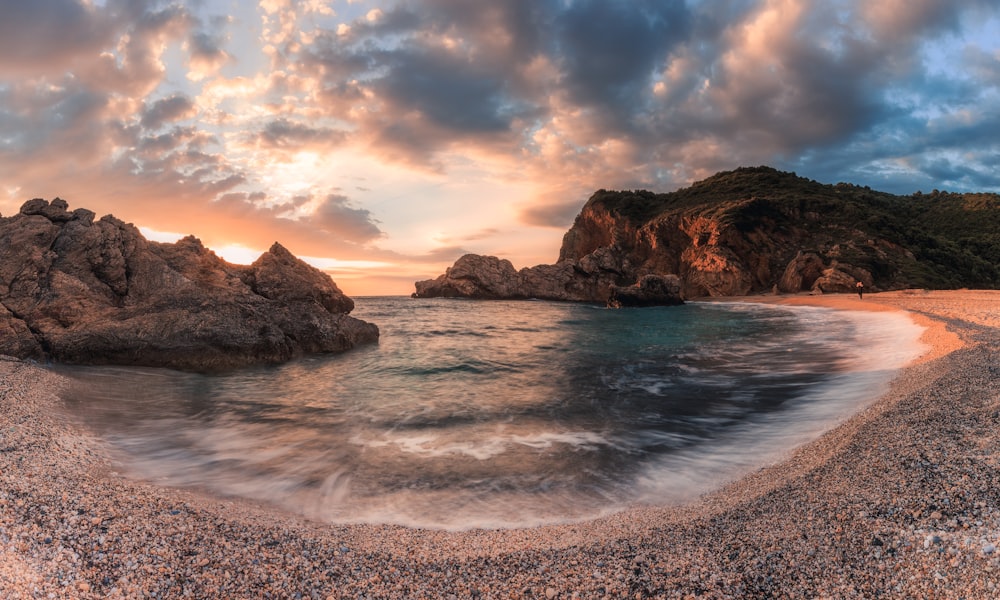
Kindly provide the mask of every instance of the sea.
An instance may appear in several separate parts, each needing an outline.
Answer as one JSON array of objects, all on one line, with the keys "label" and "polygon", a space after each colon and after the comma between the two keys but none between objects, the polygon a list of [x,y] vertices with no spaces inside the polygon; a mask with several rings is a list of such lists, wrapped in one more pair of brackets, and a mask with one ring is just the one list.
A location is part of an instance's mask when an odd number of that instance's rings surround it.
[{"label": "sea", "polygon": [[252,499],[317,520],[339,523],[383,523],[437,529],[511,528],[581,521],[640,505],[679,505],[781,459],[881,396],[897,370],[921,354],[920,328],[902,313],[849,311],[740,302],[693,302],[674,307],[608,309],[602,306],[541,301],[483,301],[397,297],[361,297],[353,314],[380,326],[381,341],[342,354],[311,356],[277,366],[255,367],[212,375],[160,369],[112,367],[59,367],[76,382],[64,394],[66,411],[110,444],[118,472],[162,485],[196,488],[219,496]]}]

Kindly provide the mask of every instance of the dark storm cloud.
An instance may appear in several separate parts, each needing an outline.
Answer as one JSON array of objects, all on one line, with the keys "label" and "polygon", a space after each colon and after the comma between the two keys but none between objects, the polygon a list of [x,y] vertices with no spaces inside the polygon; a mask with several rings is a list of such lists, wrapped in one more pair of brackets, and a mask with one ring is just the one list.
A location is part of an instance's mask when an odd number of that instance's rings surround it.
[{"label": "dark storm cloud", "polygon": [[[73,182],[76,169],[107,176],[117,190],[149,190],[150,197],[187,199],[191,213],[219,193],[248,194],[218,206],[220,219],[247,214],[296,231],[305,224],[268,209],[283,202],[246,193],[250,173],[302,150],[321,152],[348,147],[376,162],[390,160],[445,172],[455,163],[491,178],[518,177],[539,195],[516,200],[527,223],[565,228],[593,189],[644,187],[665,190],[737,165],[773,164],[822,181],[852,181],[902,192],[943,186],[996,189],[1000,131],[1000,67],[995,40],[983,39],[982,23],[1000,18],[996,0],[513,0],[385,0],[380,9],[338,28],[334,19],[311,21],[301,3],[274,3],[264,66],[254,73],[256,55],[238,56],[245,38],[230,18],[205,16],[206,2],[112,0],[91,6],[79,0],[0,1],[0,179],[46,181],[52,171]],[[373,215],[327,188],[307,197],[318,221],[352,244],[376,239],[383,233]],[[231,61],[240,77],[220,70]],[[187,64],[169,62],[186,51]]]},{"label": "dark storm cloud", "polygon": [[569,4],[567,10],[555,18],[555,47],[556,59],[563,69],[564,85],[578,105],[594,105],[608,109],[619,118],[620,125],[628,123],[650,88],[652,75],[664,67],[671,49],[689,36],[691,16],[684,0],[611,1],[601,0],[580,0]]},{"label": "dark storm cloud", "polygon": [[511,119],[509,101],[504,91],[504,82],[498,76],[450,53],[429,50],[395,54],[389,61],[388,75],[376,87],[382,98],[403,109],[419,111],[432,125],[463,134],[475,134],[507,131],[510,127]]},{"label": "dark storm cloud", "polygon": [[[946,189],[949,183],[956,183],[979,179],[983,174],[972,168],[967,163],[941,158],[921,159],[919,166],[921,172],[925,174],[934,181],[941,182],[936,186],[942,189]],[[999,181],[997,175],[992,175],[993,182]]]},{"label": "dark storm cloud", "polygon": [[[324,35],[308,50],[307,61],[322,65],[330,105],[356,103],[362,92],[344,80],[356,80],[385,104],[362,128],[376,145],[391,149],[390,156],[420,163],[457,142],[474,138],[480,143],[507,144],[512,151],[529,127],[550,126],[562,111],[577,111],[566,153],[577,153],[610,140],[625,140],[637,145],[637,158],[651,163],[645,182],[662,185],[656,161],[699,163],[685,152],[703,140],[728,144],[732,155],[715,157],[720,166],[743,160],[758,163],[841,142],[887,118],[895,108],[885,97],[886,83],[906,82],[915,75],[912,42],[933,31],[953,31],[956,21],[941,2],[918,1],[902,22],[885,19],[889,11],[803,2],[667,1],[500,1],[481,8],[453,0],[424,0],[389,9],[379,20],[354,23],[348,36]],[[528,66],[540,61],[556,70],[552,78],[531,79]],[[755,41],[746,38],[768,25],[768,19],[777,21]]]},{"label": "dark storm cloud", "polygon": [[[565,9],[562,2],[510,0],[478,5],[452,0],[430,0],[391,9],[378,21],[355,23],[349,37],[351,48],[338,36],[325,36],[310,52],[309,60],[322,62],[334,90],[333,80],[354,76],[363,78],[388,105],[390,118],[377,138],[419,154],[464,137],[509,133],[517,121],[545,118],[549,94],[562,88],[580,105],[596,107],[602,117],[616,117],[617,124],[627,123],[636,106],[644,103],[652,75],[666,60],[669,49],[681,41],[688,30],[689,15],[683,1],[655,2],[573,2]],[[537,58],[546,58],[563,71],[558,81],[530,82],[522,71]],[[419,122],[402,123],[392,115],[418,114]],[[450,48],[437,43],[447,36],[455,42]]]},{"label": "dark storm cloud", "polygon": [[[425,164],[433,153],[459,140],[510,140],[516,121],[537,116],[544,110],[517,70],[541,51],[540,45],[552,16],[544,16],[550,3],[509,0],[480,5],[452,0],[429,0],[418,5],[404,5],[389,10],[378,20],[356,22],[347,36],[321,35],[303,56],[306,68],[321,69],[328,106],[333,114],[341,113],[341,102],[355,103],[362,94],[355,85],[344,85],[344,79],[357,79],[383,103],[380,111],[372,114],[365,127],[374,143],[401,160]],[[442,43],[445,38],[453,40],[451,46]]]},{"label": "dark storm cloud", "polygon": [[448,35],[461,38],[472,45],[469,49],[478,62],[499,68],[503,65],[505,73],[511,74],[511,70],[519,63],[530,61],[533,56],[551,49],[552,34],[561,2],[557,0],[497,0],[487,3],[476,3],[465,0],[423,0],[418,3],[400,5],[388,11],[383,18],[372,24],[359,26],[358,33],[388,33],[408,38],[418,31],[419,37]]},{"label": "dark storm cloud", "polygon": [[[873,52],[853,39],[835,38],[829,42],[845,46],[838,52],[820,43],[808,30],[787,39],[774,41],[773,56],[754,57],[754,60],[730,63],[717,59],[713,67],[725,74],[715,81],[716,89],[711,98],[712,105],[724,116],[713,124],[714,134],[721,137],[735,133],[762,134],[756,139],[768,142],[766,150],[785,154],[796,153],[807,147],[835,143],[883,118],[886,110],[878,76],[882,69]],[[817,25],[832,28],[833,24],[824,22]]]}]

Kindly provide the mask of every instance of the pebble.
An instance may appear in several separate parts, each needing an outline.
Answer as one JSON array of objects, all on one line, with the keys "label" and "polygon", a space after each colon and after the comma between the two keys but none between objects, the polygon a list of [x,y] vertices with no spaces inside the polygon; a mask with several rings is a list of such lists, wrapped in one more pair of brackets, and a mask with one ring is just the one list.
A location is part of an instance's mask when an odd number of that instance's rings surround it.
[{"label": "pebble", "polygon": [[375,525],[336,525],[313,522],[254,503],[213,498],[191,491],[161,488],[114,474],[112,457],[102,443],[63,415],[56,393],[66,383],[58,374],[20,362],[0,360],[0,581],[5,598],[226,598],[668,598],[841,597],[996,598],[1000,517],[993,490],[1000,489],[1000,476],[990,462],[1000,441],[992,365],[1000,349],[1000,292],[872,294],[871,300],[939,316],[974,345],[942,359],[913,366],[892,387],[887,396],[779,464],[754,473],[688,507],[638,507],[591,522],[516,530],[434,531]]}]

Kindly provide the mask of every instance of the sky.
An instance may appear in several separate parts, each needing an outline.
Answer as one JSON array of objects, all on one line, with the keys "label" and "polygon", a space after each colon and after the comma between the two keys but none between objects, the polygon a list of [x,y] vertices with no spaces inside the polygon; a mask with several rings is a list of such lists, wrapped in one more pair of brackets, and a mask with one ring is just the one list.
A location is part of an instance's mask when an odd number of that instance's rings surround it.
[{"label": "sky", "polygon": [[901,194],[923,191],[1000,191],[1000,7],[996,0],[265,0],[194,0],[0,0],[0,214],[10,216],[29,198],[61,199],[136,224],[150,240],[171,241],[190,233],[231,262],[248,263],[276,241],[328,273],[348,295],[410,294],[415,280],[433,278],[466,252],[501,256],[519,268],[556,261],[562,236],[590,195],[598,189],[647,189],[664,193],[738,166],[768,165],[826,183],[848,182]]}]

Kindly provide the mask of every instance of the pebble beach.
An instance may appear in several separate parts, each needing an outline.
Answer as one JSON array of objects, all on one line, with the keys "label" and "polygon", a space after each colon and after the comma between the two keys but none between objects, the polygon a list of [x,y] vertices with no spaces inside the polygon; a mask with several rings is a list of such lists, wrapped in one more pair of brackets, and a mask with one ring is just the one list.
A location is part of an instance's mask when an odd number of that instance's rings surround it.
[{"label": "pebble beach", "polygon": [[133,480],[118,473],[109,448],[66,414],[59,393],[69,382],[43,367],[0,357],[0,598],[869,598],[1000,598],[1000,307],[1000,291],[905,291],[875,294],[747,298],[754,302],[801,303],[847,309],[907,311],[925,329],[926,354],[898,374],[887,393],[819,438],[781,460],[682,507],[638,507],[593,521],[513,530],[440,531],[381,525],[335,525],[313,522],[266,505]]}]

